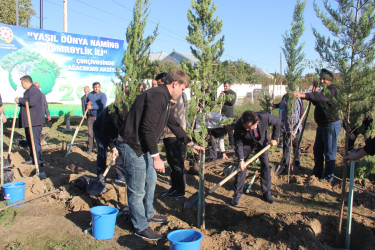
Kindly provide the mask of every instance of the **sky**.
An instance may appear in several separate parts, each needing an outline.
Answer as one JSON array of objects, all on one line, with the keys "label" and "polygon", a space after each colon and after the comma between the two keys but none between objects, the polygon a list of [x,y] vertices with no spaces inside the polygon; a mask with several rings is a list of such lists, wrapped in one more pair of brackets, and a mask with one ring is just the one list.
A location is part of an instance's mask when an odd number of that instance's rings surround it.
[{"label": "sky", "polygon": [[[222,32],[216,37],[219,38],[224,35],[224,52],[221,61],[230,60],[234,61],[240,59],[269,73],[280,72],[280,57],[283,45],[282,35],[291,28],[291,23],[296,0],[213,0],[217,8],[215,14],[223,23]],[[66,0],[68,8],[67,13],[67,32],[72,33],[125,40],[126,29],[131,21],[135,0]],[[150,35],[159,23],[159,34],[151,47],[151,53],[163,51],[168,54],[174,50],[191,54],[190,45],[186,40],[188,23],[187,12],[191,7],[191,0],[150,0],[149,15],[144,36]],[[299,41],[304,44],[305,59],[316,60],[320,58],[315,49],[315,38],[312,33],[312,27],[316,28],[322,33],[326,32],[326,28],[322,26],[321,22],[316,16],[313,6],[313,0],[307,1],[304,14],[305,24],[305,32]],[[61,32],[64,31],[63,10],[63,0],[43,0],[43,29]],[[32,27],[40,29],[40,0],[32,0],[33,8],[36,12],[31,22]],[[282,56],[282,71],[284,75],[286,66],[283,53]],[[314,69],[305,68],[304,73],[314,72]],[[316,0],[317,4],[321,6],[321,0]]]}]

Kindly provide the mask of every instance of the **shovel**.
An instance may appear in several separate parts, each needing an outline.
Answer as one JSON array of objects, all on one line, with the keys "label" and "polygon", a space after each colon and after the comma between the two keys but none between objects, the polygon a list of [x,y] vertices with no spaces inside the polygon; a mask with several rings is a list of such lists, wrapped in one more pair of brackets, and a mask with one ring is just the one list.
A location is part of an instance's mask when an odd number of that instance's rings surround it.
[{"label": "shovel", "polygon": [[32,148],[34,161],[35,166],[36,170],[36,175],[38,175],[40,179],[42,179],[46,178],[46,176],[45,172],[39,172],[39,168],[37,156],[36,157],[35,145],[32,128],[31,118],[30,116],[29,103],[27,102],[25,103],[26,107],[27,119],[28,119],[29,131]]},{"label": "shovel", "polygon": [[65,158],[67,157],[70,152],[71,148],[76,137],[83,122],[86,116],[89,109],[86,109],[86,110],[83,116],[79,125],[76,129],[71,142],[68,148],[68,150],[65,156]]},{"label": "shovel", "polygon": [[[239,167],[219,183],[213,188],[211,189],[206,193],[204,198],[213,193],[215,190],[223,185],[240,171]],[[197,207],[199,198],[199,193],[197,192],[194,194],[186,200],[184,204],[184,208],[188,208]],[[250,159],[245,163],[245,166],[249,165],[252,162],[257,159],[257,158],[271,147],[271,145],[268,145],[265,147]]]},{"label": "shovel", "polygon": [[97,180],[91,179],[87,187],[87,192],[92,196],[99,196],[102,192],[106,190],[105,184],[103,182],[109,170],[113,164],[114,160],[115,159],[112,159],[102,175],[99,180]]},{"label": "shovel", "polygon": [[13,139],[15,127],[17,112],[17,106],[18,106],[16,103],[15,108],[13,120],[11,133],[10,138],[9,148],[8,150],[7,161],[5,161],[5,166],[11,166],[11,161],[10,157],[12,148]]}]

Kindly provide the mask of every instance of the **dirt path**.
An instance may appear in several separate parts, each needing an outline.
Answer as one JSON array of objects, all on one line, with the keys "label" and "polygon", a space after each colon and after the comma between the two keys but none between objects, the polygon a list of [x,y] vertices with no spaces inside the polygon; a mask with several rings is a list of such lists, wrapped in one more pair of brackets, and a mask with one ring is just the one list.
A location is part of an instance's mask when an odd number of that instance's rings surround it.
[{"label": "dirt path", "polygon": [[[155,197],[155,212],[169,217],[169,223],[165,225],[151,224],[152,228],[164,235],[178,228],[190,228],[200,230],[203,234],[202,249],[334,249],[337,228],[339,200],[341,189],[339,181],[329,183],[310,176],[313,160],[311,140],[303,143],[302,168],[290,180],[288,185],[286,174],[273,178],[273,194],[276,202],[272,205],[262,200],[259,177],[256,179],[249,194],[242,195],[239,206],[233,207],[228,205],[233,193],[233,179],[207,198],[205,230],[196,229],[197,213],[196,209],[183,209],[184,198],[177,200],[160,196],[161,192],[169,188],[169,172],[164,176],[159,174]],[[83,231],[90,226],[91,215],[88,208],[98,205],[110,205],[122,210],[126,204],[125,187],[114,184],[115,174],[112,169],[107,179],[108,192],[97,198],[92,198],[70,183],[81,175],[95,177],[95,155],[87,155],[79,148],[74,145],[68,158],[64,158],[66,145],[51,145],[44,147],[45,166],[41,171],[47,172],[48,178],[40,181],[35,175],[34,167],[20,164],[28,156],[24,149],[17,149],[12,156],[15,181],[26,181],[26,199],[54,189],[59,188],[61,192],[28,203],[11,211],[13,215],[0,225],[0,249],[63,249],[67,248],[88,249],[118,249],[122,248],[143,249],[151,247],[155,249],[169,249],[169,242],[165,239],[155,242],[149,242],[134,236],[132,227],[125,216],[118,217],[115,235],[112,239],[104,241],[96,240],[89,234],[84,234]],[[375,249],[375,236],[374,232],[375,216],[375,197],[355,191],[351,245],[352,249]],[[210,189],[223,179],[222,172],[225,167],[235,163],[233,152],[231,152],[232,160],[207,164],[206,188]],[[188,170],[186,198],[197,192],[198,176]],[[272,151],[270,155],[271,166],[281,158],[281,152]],[[369,181],[355,183],[371,191],[375,191],[375,187]],[[248,184],[259,164],[249,167],[247,182]]]}]

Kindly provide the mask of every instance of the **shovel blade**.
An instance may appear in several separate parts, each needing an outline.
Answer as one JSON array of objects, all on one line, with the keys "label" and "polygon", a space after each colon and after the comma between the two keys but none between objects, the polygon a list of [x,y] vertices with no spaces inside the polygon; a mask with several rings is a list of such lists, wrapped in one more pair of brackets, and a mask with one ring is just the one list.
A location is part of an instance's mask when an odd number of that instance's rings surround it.
[{"label": "shovel blade", "polygon": [[189,197],[184,203],[184,208],[194,208],[198,207],[199,194],[197,191],[196,193]]},{"label": "shovel blade", "polygon": [[98,196],[106,190],[106,189],[105,185],[101,182],[97,180],[90,180],[88,185],[87,188],[87,192],[92,196]]}]

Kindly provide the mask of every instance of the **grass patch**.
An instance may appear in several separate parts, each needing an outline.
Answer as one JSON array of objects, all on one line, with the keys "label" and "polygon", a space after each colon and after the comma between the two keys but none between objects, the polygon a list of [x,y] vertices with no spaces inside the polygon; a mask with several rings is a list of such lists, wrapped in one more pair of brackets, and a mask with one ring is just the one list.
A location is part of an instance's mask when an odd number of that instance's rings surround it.
[{"label": "grass patch", "polygon": [[58,240],[49,238],[43,238],[27,237],[27,238],[10,243],[4,248],[7,249],[46,249],[65,249],[63,250],[78,249],[106,249],[106,245],[102,242],[82,239],[62,240]]},{"label": "grass patch", "polygon": [[323,197],[317,196],[312,199],[316,202],[323,203],[335,203],[336,201],[332,199],[328,199]]},{"label": "grass patch", "polygon": [[[13,207],[0,212],[0,225],[3,225],[3,223],[5,227],[8,227],[14,224],[16,220],[17,212],[17,208]],[[1,203],[0,201],[0,208],[5,207],[6,205],[6,201],[2,201]]]}]

